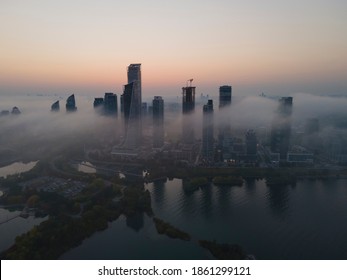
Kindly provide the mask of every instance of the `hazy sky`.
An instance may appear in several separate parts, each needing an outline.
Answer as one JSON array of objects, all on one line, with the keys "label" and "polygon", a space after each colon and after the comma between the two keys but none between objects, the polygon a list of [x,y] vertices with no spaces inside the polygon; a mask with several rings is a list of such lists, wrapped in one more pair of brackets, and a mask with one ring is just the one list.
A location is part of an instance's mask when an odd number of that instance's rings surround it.
[{"label": "hazy sky", "polygon": [[266,93],[274,95],[282,95],[298,92],[334,94],[347,94],[347,0],[293,0],[289,1],[273,0],[254,1],[246,0],[165,0],[160,1],[148,0],[101,0],[97,1],[83,0],[0,0],[0,94],[31,93],[85,93],[98,96],[109,90],[119,94],[126,81],[126,67],[131,63],[142,63],[143,94],[147,96],[160,95],[179,95],[187,79],[193,78],[198,93],[217,95],[219,85],[233,84],[233,92],[240,95]]}]

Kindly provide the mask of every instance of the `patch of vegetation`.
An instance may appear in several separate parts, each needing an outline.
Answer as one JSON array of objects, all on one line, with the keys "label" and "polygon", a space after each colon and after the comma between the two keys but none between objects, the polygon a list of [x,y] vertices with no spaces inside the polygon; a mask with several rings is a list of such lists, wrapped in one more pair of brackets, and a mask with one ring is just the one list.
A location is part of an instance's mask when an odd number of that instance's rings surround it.
[{"label": "patch of vegetation", "polygon": [[222,177],[224,176],[218,176],[213,179],[213,183],[218,186],[218,185],[225,186],[241,186],[243,185],[243,181],[242,177],[230,176]]},{"label": "patch of vegetation", "polygon": [[154,217],[153,220],[155,224],[157,231],[160,234],[164,234],[171,238],[177,239],[175,238],[181,239],[185,241],[189,241],[191,239],[189,234],[178,229],[172,226],[171,224],[167,223],[160,219]]}]

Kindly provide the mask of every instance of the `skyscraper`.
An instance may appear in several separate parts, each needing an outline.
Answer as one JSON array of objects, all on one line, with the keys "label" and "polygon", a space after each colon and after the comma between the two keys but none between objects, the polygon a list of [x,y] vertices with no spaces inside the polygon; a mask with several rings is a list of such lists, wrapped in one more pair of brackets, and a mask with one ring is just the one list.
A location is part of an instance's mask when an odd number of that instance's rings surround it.
[{"label": "skyscraper", "polygon": [[279,153],[280,161],[283,162],[287,161],[287,156],[289,149],[290,140],[291,132],[291,118],[293,101],[293,97],[282,97],[279,101],[279,106],[277,112],[276,117],[273,122],[271,132],[271,137],[270,141],[271,147],[271,153]]},{"label": "skyscraper", "polygon": [[219,91],[219,108],[220,108],[231,105],[232,97],[232,87],[228,85],[223,85],[225,86],[220,86]]},{"label": "skyscraper", "polygon": [[153,147],[156,148],[161,148],[164,144],[164,101],[161,96],[155,96],[152,102],[153,118]]},{"label": "skyscraper", "polygon": [[206,160],[210,162],[214,161],[213,160],[214,152],[214,139],[213,134],[214,130],[213,121],[213,100],[208,100],[207,104],[203,106],[203,122],[202,149],[202,157]]},{"label": "skyscraper", "polygon": [[182,107],[183,117],[182,132],[183,136],[182,139],[183,143],[190,144],[194,142],[194,137],[195,137],[192,117],[192,113],[194,113],[195,105],[195,91],[196,87],[192,87],[190,84],[190,86],[184,87],[182,89]]},{"label": "skyscraper", "polygon": [[59,111],[60,109],[60,107],[59,100],[55,102],[51,105],[51,111]]},{"label": "skyscraper", "polygon": [[76,111],[77,109],[75,101],[75,97],[73,93],[72,95],[71,95],[67,98],[66,105],[66,111],[69,112]]},{"label": "skyscraper", "polygon": [[125,140],[124,145],[128,148],[136,148],[141,144],[142,136],[141,106],[142,105],[141,96],[141,64],[130,64],[127,70],[128,78],[128,84],[124,86],[124,90],[121,99],[121,106],[123,110],[125,126]]},{"label": "skyscraper", "polygon": [[106,114],[113,114],[117,115],[118,110],[117,95],[112,93],[105,93],[104,98],[104,109]]}]

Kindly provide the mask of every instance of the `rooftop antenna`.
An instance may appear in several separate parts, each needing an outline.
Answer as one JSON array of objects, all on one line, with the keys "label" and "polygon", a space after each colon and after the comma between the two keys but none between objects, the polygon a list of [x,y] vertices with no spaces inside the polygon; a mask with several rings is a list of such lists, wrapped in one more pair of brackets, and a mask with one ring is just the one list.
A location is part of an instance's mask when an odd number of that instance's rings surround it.
[{"label": "rooftop antenna", "polygon": [[190,80],[187,80],[186,85],[188,88],[188,83],[189,81],[189,87],[193,86],[192,85],[192,83],[193,79],[188,79]]}]

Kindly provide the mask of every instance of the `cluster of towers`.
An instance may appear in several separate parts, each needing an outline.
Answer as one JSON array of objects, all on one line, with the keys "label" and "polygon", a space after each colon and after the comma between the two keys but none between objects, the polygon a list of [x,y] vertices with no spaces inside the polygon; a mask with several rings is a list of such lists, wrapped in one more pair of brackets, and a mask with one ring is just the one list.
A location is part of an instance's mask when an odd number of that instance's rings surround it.
[{"label": "cluster of towers", "polygon": [[[124,137],[121,146],[122,149],[134,150],[142,146],[143,142],[143,134],[142,123],[146,104],[142,103],[141,64],[130,64],[127,68],[127,84],[124,85],[122,94],[120,97],[120,108],[124,123]],[[202,133],[200,154],[203,161],[209,163],[227,160],[233,158],[233,155],[238,154],[238,143],[231,135],[229,122],[224,123],[219,120],[219,129],[218,141],[214,141],[214,105],[212,99],[208,99],[202,108]],[[291,134],[291,120],[293,97],[284,97],[279,100],[279,106],[271,128],[270,145],[271,156],[277,156],[276,161],[283,162],[287,160],[289,149],[289,141]],[[182,154],[185,152],[194,154],[193,150],[195,143],[195,124],[193,114],[195,110],[195,95],[196,87],[192,85],[193,79],[190,79],[182,90]],[[164,99],[160,96],[155,96],[150,107],[151,111],[153,128],[152,143],[154,148],[161,149],[164,145]],[[105,114],[118,115],[118,104],[117,95],[109,92],[102,98],[95,98],[93,107]],[[243,152],[239,153],[248,159],[252,158],[255,161],[257,153],[257,139],[254,130],[248,130],[245,135],[245,147]],[[228,85],[219,86],[219,109],[222,110],[229,107],[232,102],[232,87]],[[74,95],[73,94],[66,99],[66,111],[76,111],[77,109]],[[59,100],[51,105],[51,111],[59,111]],[[195,155],[185,157],[191,160]]]}]

